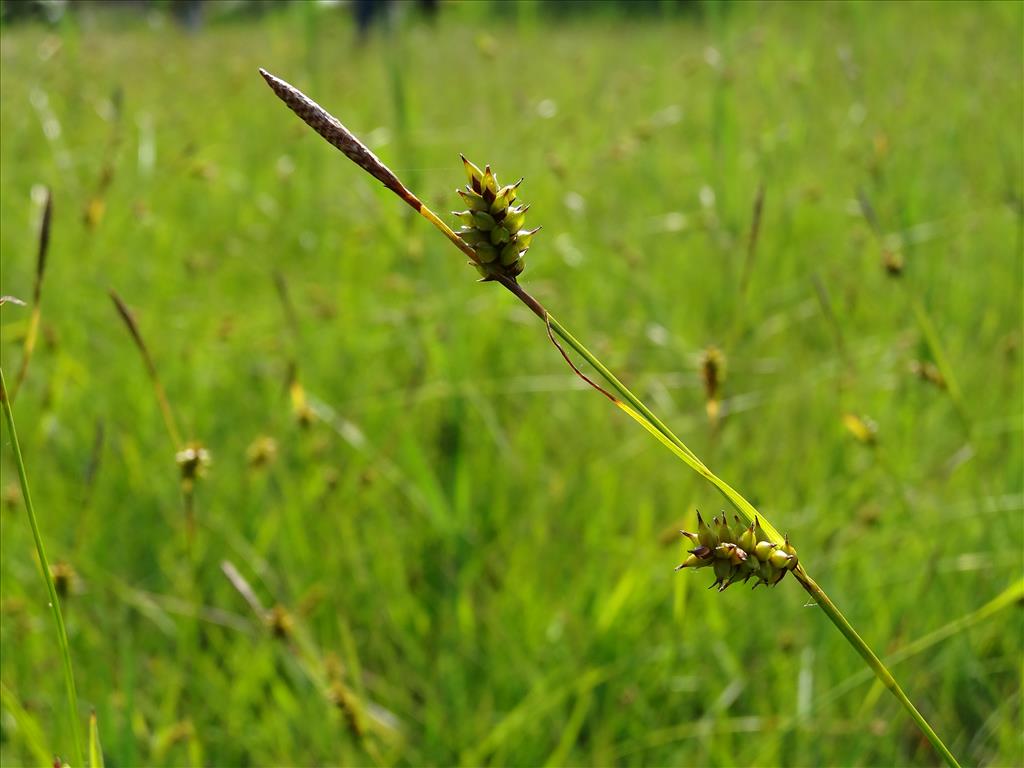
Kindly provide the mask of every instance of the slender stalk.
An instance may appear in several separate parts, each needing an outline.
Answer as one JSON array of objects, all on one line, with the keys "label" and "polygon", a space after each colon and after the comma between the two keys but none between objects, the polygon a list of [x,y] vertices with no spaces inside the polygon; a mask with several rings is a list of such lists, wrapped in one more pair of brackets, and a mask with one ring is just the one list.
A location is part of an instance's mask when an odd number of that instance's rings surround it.
[{"label": "slender stalk", "polygon": [[183,443],[165,391],[159,378],[155,364],[132,313],[117,293],[111,289],[109,294],[118,312],[126,326],[141,355],[148,374],[151,380],[172,446],[173,450],[179,450]]},{"label": "slender stalk", "polygon": [[865,661],[885,687],[897,698],[932,745],[938,751],[949,766],[959,766],[956,759],[902,689],[886,666],[873,652],[823,590],[807,574],[801,565],[794,572],[794,576],[815,601],[825,612],[828,617]]},{"label": "slender stalk", "polygon": [[[552,341],[576,373],[629,415],[692,469],[709,481],[749,523],[756,517],[762,528],[774,541],[781,544],[784,538],[743,496],[715,474],[637,397],[591,352],[514,279],[499,276],[491,279],[505,287],[545,323]],[[333,116],[291,85],[261,69],[260,73],[279,98],[314,130],[426,218],[472,261],[477,262],[476,252],[402,183],[385,165]],[[955,758],[899,686],[889,671],[823,591],[810,577],[801,565],[794,570],[795,577],[884,684],[906,708],[918,726],[950,767],[960,768]],[[554,333],[587,362],[622,399],[621,401],[585,376],[572,362],[554,338]],[[752,234],[751,249],[757,236]]]},{"label": "slender stalk", "polygon": [[30,360],[36,345],[41,315],[41,293],[50,238],[50,231],[52,215],[52,191],[47,187],[40,227],[32,305],[32,309],[24,342],[21,365],[17,373],[10,395],[11,399],[15,399],[26,377]]},{"label": "slender stalk", "polygon": [[946,384],[946,389],[968,440],[972,439],[973,432],[971,420],[963,399],[962,393],[952,367],[934,323],[923,302],[905,283],[903,289],[910,303],[920,330],[939,370]]},{"label": "slender stalk", "polygon": [[547,320],[556,333],[591,365],[619,395],[655,427],[657,431],[678,447],[695,461],[699,467],[707,471],[707,469],[695,454],[637,397],[594,355],[565,328],[561,323],[548,313]]},{"label": "slender stalk", "polygon": [[[961,391],[935,325],[919,295],[915,293],[903,276],[902,256],[898,258],[891,268],[887,263],[887,268],[893,276],[897,278],[907,300],[910,304],[920,331],[946,384],[946,390],[961,422],[968,442],[973,441],[973,431],[971,419],[963,399]],[[883,255],[889,253],[885,243],[885,237],[879,218],[865,192],[859,188],[858,198],[862,213]]]},{"label": "slender stalk", "polygon": [[[557,334],[589,363],[613,389],[633,407],[634,411],[619,402],[615,403],[634,418],[695,471],[707,479],[749,523],[756,515],[762,527],[774,540],[781,542],[782,538],[766,519],[740,494],[716,475],[705,465],[626,387],[611,372],[605,365],[549,313],[546,320]],[[950,767],[958,768],[959,763],[896,681],[890,671],[855,630],[840,610],[808,574],[801,564],[794,571],[795,578],[868,665],[882,683],[906,709],[921,731]],[[641,421],[641,415],[647,423]]]},{"label": "slender stalk", "polygon": [[[699,474],[712,483],[737,511],[750,522],[756,514],[764,531],[777,541],[781,539],[771,525],[748,501],[710,470],[666,427],[653,414],[649,409],[614,376],[600,360],[552,317],[548,314],[548,321],[562,339],[590,363],[613,389],[621,395],[645,417],[650,414],[648,429],[672,450],[672,444],[679,450],[672,451]],[[949,766],[958,767],[959,763],[896,681],[890,671],[855,630],[844,615],[821,588],[800,564],[794,571],[794,577],[821,608],[854,649],[858,652],[882,683],[904,707],[925,736]],[[635,413],[630,413],[638,422]]]},{"label": "slender stalk", "polygon": [[62,656],[69,717],[74,741],[76,765],[84,765],[78,718],[78,701],[67,635],[58,597],[46,555],[43,542],[31,498],[26,471],[16,432],[13,413],[2,369],[0,369],[0,398],[13,450],[13,455],[18,472],[23,497],[41,568],[49,595],[49,602],[57,630]]},{"label": "slender stalk", "polygon": [[750,228],[748,233],[747,246],[741,272],[738,283],[737,308],[726,348],[730,352],[745,331],[747,298],[750,280],[753,270],[764,208],[765,188],[763,181],[758,187],[753,205]]}]

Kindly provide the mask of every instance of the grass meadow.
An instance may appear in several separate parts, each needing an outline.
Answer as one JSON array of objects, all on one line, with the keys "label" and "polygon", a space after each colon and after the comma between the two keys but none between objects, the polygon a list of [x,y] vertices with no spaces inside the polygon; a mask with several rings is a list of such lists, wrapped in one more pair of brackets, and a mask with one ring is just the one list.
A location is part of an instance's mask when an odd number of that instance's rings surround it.
[{"label": "grass meadow", "polygon": [[[433,26],[407,10],[360,47],[344,9],[299,3],[253,18],[213,13],[199,33],[185,33],[166,16],[84,9],[56,25],[6,25],[0,40],[0,292],[31,302],[44,187],[53,189],[53,215],[36,350],[13,403],[30,486],[67,621],[82,727],[94,709],[107,765],[937,765],[938,755],[792,578],[773,589],[709,591],[710,571],[673,573],[687,549],[677,530],[724,508],[716,492],[572,374],[527,309],[477,275],[436,231],[284,109],[256,72],[262,65],[333,111],[436,211],[462,208],[452,190],[466,182],[458,152],[521,185],[537,234],[522,282],[645,399],[700,457],[792,537],[804,561],[964,765],[1021,765],[1024,543],[1022,425],[1022,67],[1022,5],[1014,3],[645,6],[628,14],[604,5],[587,14],[481,3],[443,5]],[[0,763],[13,766],[73,759],[60,656],[5,429],[0,524]],[[133,313],[182,434],[172,442],[141,356],[107,292],[113,288]],[[2,307],[2,367],[10,385],[21,365],[31,308]],[[727,357],[717,425],[708,419],[700,359],[711,344]],[[212,458],[193,490],[191,529],[175,453],[194,439]],[[756,250],[747,250],[759,185],[765,198]]]}]

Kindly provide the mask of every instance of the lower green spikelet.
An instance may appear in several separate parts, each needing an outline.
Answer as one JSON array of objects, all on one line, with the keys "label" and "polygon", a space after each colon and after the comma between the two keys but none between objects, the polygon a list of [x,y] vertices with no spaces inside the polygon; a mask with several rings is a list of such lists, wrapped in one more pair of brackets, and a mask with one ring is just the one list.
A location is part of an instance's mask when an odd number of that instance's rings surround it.
[{"label": "lower green spikelet", "polygon": [[514,280],[525,268],[524,256],[534,236],[540,227],[530,230],[523,229],[528,205],[514,205],[522,179],[513,184],[501,187],[489,165],[482,171],[462,155],[469,182],[466,188],[457,192],[468,206],[467,210],[452,212],[463,225],[456,233],[477,253],[476,263],[470,262],[485,280],[500,276]]},{"label": "lower green spikelet", "polygon": [[745,527],[736,515],[730,527],[724,511],[720,517],[714,517],[709,527],[698,513],[698,533],[679,531],[697,545],[694,549],[689,550],[689,557],[675,569],[713,567],[716,578],[710,588],[717,587],[720,593],[737,580],[747,581],[752,577],[757,577],[754,587],[762,584],[774,586],[790,571],[796,568],[799,562],[796,550],[790,543],[787,536],[783,545],[770,541],[760,526],[756,517],[750,526]]}]

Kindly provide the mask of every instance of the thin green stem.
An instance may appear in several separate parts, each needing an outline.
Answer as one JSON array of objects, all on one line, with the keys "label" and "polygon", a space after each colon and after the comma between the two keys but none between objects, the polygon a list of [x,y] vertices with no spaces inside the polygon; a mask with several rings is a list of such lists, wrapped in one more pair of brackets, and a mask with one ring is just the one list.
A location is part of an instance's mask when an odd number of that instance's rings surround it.
[{"label": "thin green stem", "polygon": [[[749,520],[757,513],[750,503],[709,469],[626,387],[611,373],[605,365],[552,316],[548,315],[547,320],[556,333],[591,365],[613,389],[647,420],[650,431],[681,459],[715,486],[734,507]],[[803,566],[798,566],[794,573],[795,578],[821,608],[850,644],[861,656],[886,688],[900,701],[923,733],[950,766],[959,766],[955,758],[895,680],[893,676],[827,595],[806,572]],[[770,535],[773,529],[763,516],[757,515],[763,527]]]},{"label": "thin green stem", "polygon": [[966,437],[970,442],[973,432],[971,419],[964,402],[962,394],[952,366],[948,358],[935,325],[923,302],[905,283],[903,288],[914,313],[916,321],[935,362],[945,382],[947,391],[963,427]]},{"label": "thin green stem", "polygon": [[[713,472],[634,394],[615,376],[607,366],[515,281],[499,280],[501,284],[518,298],[545,322],[551,330],[585,360],[624,401],[615,403],[644,427],[680,459],[714,486],[731,505],[750,523],[756,517],[762,528],[772,539],[781,544],[785,538],[744,497]],[[951,768],[959,768],[958,762],[895,680],[893,676],[827,595],[810,577],[801,565],[794,572],[794,576],[873,671],[882,683],[903,705],[922,732]],[[421,205],[420,212],[457,245],[457,237],[426,205]]]},{"label": "thin green stem", "polygon": [[828,596],[806,572],[801,565],[794,572],[795,577],[844,636],[853,648],[859,653],[881,682],[900,702],[909,713],[919,728],[936,750],[941,754],[948,766],[958,768],[959,764],[956,759],[902,689],[884,663],[874,653]]},{"label": "thin green stem", "polygon": [[[765,518],[741,495],[711,471],[634,395],[611,373],[603,363],[549,314],[547,320],[559,336],[585,359],[617,393],[626,399],[648,422],[647,428],[683,461],[713,484],[734,507],[749,520],[756,514],[765,531],[776,538],[777,534]],[[800,564],[794,571],[794,576],[851,645],[861,656],[886,688],[892,693],[908,712],[921,731],[950,767],[959,768],[959,763],[902,689],[886,666],[859,635],[839,609]]]},{"label": "thin green stem", "polygon": [[57,631],[62,655],[68,708],[74,742],[76,764],[80,766],[84,765],[78,718],[78,701],[67,635],[58,597],[44,548],[43,542],[31,499],[27,475],[16,431],[14,417],[2,370],[0,370],[0,398],[13,450],[13,454],[19,477],[23,497],[41,568],[49,595],[49,601]]},{"label": "thin green stem", "polygon": [[700,466],[706,468],[695,454],[635,395],[594,355],[561,324],[555,317],[548,313],[547,318],[556,334],[591,365],[620,396],[645,418],[663,435],[691,457]]},{"label": "thin green stem", "polygon": [[[708,480],[737,511],[750,523],[756,517],[762,528],[772,539],[781,544],[785,538],[744,497],[713,472],[634,394],[613,374],[609,368],[538,302],[517,283],[509,280],[498,280],[501,284],[546,322],[550,329],[584,359],[625,402],[615,402],[693,470]],[[921,731],[951,768],[959,768],[959,763],[895,680],[891,673],[856,631],[838,608],[801,566],[797,566],[794,575],[802,586],[865,661],[885,687],[892,693],[908,712]],[[457,237],[427,206],[421,206],[420,212],[454,242]]]}]

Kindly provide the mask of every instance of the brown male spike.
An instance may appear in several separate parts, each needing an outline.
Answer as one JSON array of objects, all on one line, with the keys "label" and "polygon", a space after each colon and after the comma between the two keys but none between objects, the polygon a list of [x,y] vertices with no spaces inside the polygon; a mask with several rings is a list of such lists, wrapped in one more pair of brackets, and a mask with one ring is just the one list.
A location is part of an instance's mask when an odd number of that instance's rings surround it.
[{"label": "brown male spike", "polygon": [[303,93],[260,67],[259,72],[282,101],[305,122],[326,140],[341,151],[350,159],[404,199],[410,206],[419,211],[422,204],[399,180],[395,174],[386,166],[336,118]]}]

